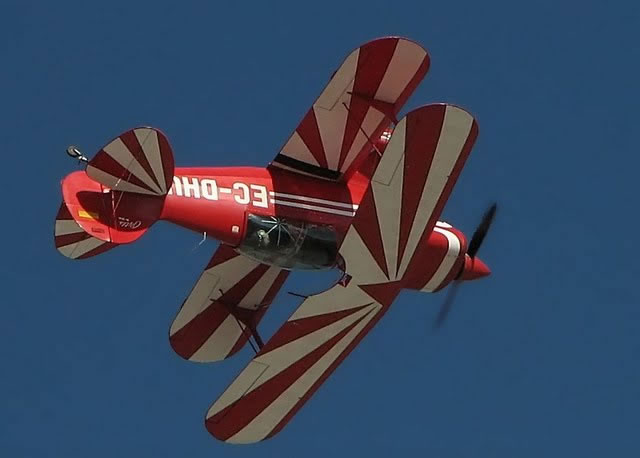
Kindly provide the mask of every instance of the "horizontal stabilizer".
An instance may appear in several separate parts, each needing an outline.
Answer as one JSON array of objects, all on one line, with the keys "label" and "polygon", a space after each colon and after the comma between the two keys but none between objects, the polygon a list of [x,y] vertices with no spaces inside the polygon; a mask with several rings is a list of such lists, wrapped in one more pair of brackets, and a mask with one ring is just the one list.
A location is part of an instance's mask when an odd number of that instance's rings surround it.
[{"label": "horizontal stabilizer", "polygon": [[62,255],[71,259],[85,259],[105,252],[117,246],[117,244],[110,243],[92,236],[86,232],[74,219],[63,201],[56,217],[54,233],[55,246]]},{"label": "horizontal stabilizer", "polygon": [[113,190],[124,192],[153,195],[166,195],[171,186],[174,172],[174,162],[172,150],[165,135],[157,129],[148,127],[141,127],[125,132],[102,148],[87,166],[87,173],[92,179]]}]

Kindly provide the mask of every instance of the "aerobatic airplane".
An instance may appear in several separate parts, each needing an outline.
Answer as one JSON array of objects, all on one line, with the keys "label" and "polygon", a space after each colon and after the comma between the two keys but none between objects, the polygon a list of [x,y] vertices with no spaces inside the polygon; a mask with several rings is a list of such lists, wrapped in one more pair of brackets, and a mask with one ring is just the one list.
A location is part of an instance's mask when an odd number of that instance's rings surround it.
[{"label": "aerobatic airplane", "polygon": [[[476,139],[479,127],[466,110],[449,104],[429,104],[411,111],[398,120],[398,113],[427,72],[430,60],[426,50],[405,38],[389,37],[370,41],[349,54],[268,167],[176,167],[167,137],[156,128],[142,127],[125,132],[88,159],[74,146],[66,151],[83,163],[84,167],[62,179],[63,200],[55,224],[55,244],[59,252],[71,259],[89,258],[138,239],[159,219],[171,222],[221,242],[177,314],[168,334],[172,348],[183,358],[198,362],[213,362],[231,357],[248,342],[257,350],[254,357],[206,413],[205,426],[214,437],[232,443],[253,443],[277,434],[378,321],[403,289],[431,292],[489,275],[490,270],[476,255],[495,213],[495,204],[490,207],[468,245],[462,232],[438,219]],[[344,271],[341,280],[322,293],[305,297],[298,309],[264,344],[257,327],[292,269],[334,269]],[[435,323],[441,324],[452,303],[447,298]]]}]

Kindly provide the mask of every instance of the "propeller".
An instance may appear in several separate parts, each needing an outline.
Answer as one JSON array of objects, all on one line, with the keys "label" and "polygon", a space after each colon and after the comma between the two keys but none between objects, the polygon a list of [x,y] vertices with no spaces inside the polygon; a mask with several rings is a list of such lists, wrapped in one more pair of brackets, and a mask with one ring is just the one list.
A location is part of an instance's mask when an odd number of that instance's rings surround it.
[{"label": "propeller", "polygon": [[[468,245],[467,253],[471,259],[475,258],[487,234],[495,216],[497,208],[497,203],[493,203],[485,212],[480,223],[475,230]],[[437,329],[441,327],[450,313],[455,297],[460,286],[463,282],[460,278],[464,270],[464,262],[459,272],[456,276],[453,284],[449,290],[441,307],[434,323],[434,328]]]}]

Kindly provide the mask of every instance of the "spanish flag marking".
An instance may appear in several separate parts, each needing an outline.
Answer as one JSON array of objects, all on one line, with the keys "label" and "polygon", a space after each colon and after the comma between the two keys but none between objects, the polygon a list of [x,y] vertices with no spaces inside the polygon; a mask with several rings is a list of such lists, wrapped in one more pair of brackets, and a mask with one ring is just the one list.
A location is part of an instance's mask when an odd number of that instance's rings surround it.
[{"label": "spanish flag marking", "polygon": [[78,216],[81,218],[93,220],[97,220],[99,218],[99,214],[94,212],[87,211],[81,208],[78,212]]}]

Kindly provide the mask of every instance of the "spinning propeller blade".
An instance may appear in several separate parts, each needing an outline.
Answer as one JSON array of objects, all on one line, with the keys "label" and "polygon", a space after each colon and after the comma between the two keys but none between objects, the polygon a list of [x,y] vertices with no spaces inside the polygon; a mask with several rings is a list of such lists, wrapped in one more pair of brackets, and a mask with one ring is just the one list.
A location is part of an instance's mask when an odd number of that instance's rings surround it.
[{"label": "spinning propeller blade", "polygon": [[473,234],[467,250],[467,254],[474,259],[492,223],[496,213],[497,208],[497,204],[493,203],[485,213],[482,218],[481,222],[476,229]]},{"label": "spinning propeller blade", "polygon": [[[497,207],[497,203],[493,203],[485,212],[480,223],[474,232],[468,246],[467,253],[471,259],[475,258],[486,236],[495,217]],[[464,270],[464,262],[461,268],[448,292],[446,297],[440,309],[434,324],[434,328],[440,328],[445,321],[451,309],[459,287],[462,283],[461,277]]]},{"label": "spinning propeller blade", "polygon": [[446,319],[450,311],[459,287],[462,282],[458,281],[455,281],[448,291],[445,300],[441,306],[435,322],[434,323],[434,329],[440,328]]}]

